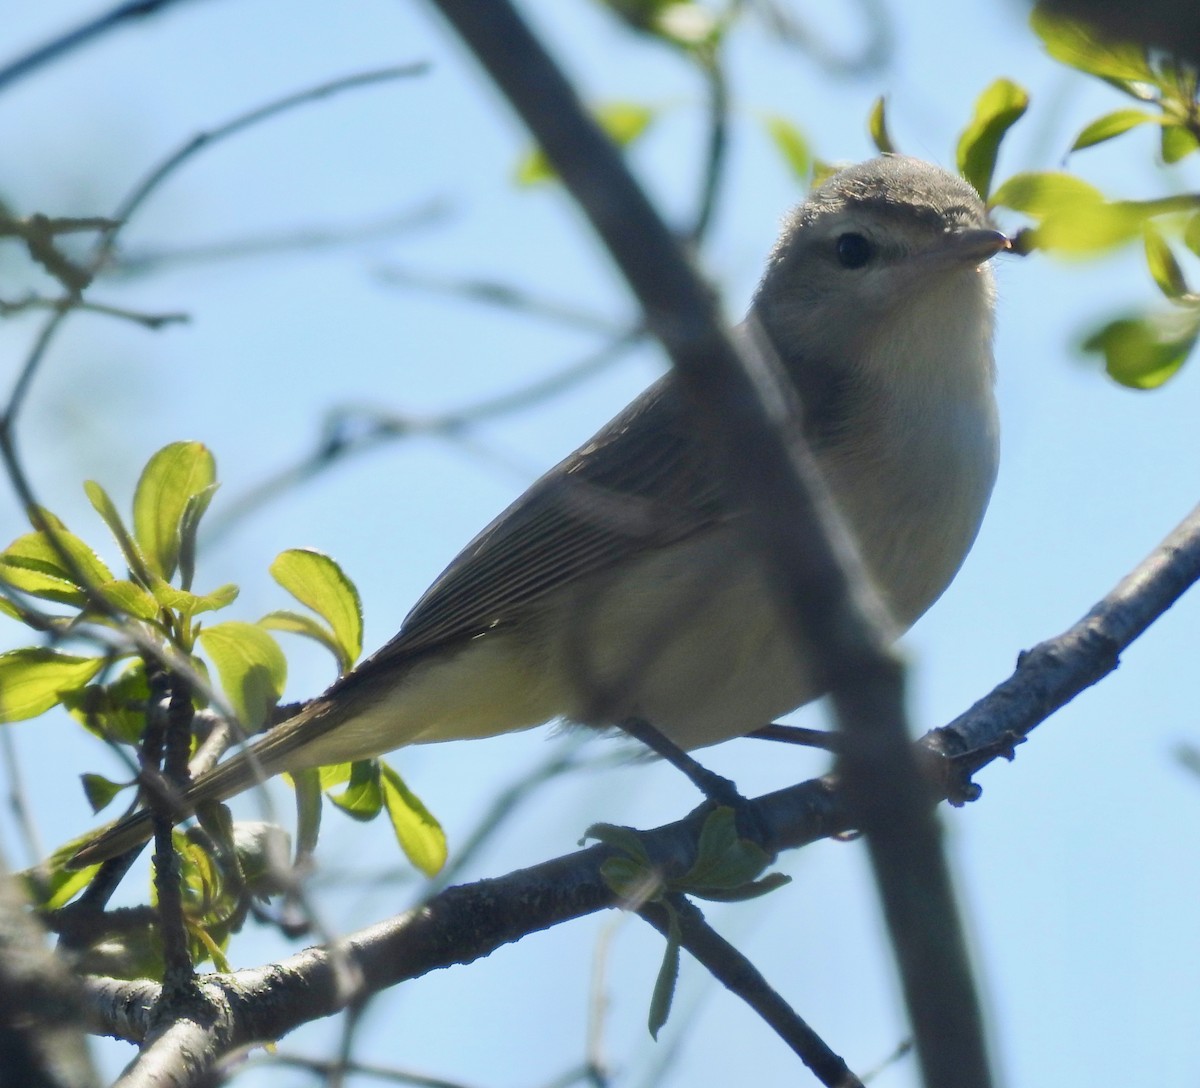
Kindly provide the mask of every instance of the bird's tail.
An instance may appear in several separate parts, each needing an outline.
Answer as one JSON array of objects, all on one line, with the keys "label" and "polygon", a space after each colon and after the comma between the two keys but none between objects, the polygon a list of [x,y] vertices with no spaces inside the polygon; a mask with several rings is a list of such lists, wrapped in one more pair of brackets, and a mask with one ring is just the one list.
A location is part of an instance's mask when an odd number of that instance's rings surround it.
[{"label": "bird's tail", "polygon": [[[192,815],[203,805],[226,800],[285,770],[294,770],[317,762],[297,758],[298,739],[310,732],[315,719],[329,715],[330,706],[323,700],[314,700],[297,715],[273,729],[251,746],[200,775],[182,792],[172,810],[173,820],[180,821]],[[153,832],[153,815],[149,809],[141,809],[123,818],[101,832],[70,859],[67,867],[77,869],[101,862],[122,854],[148,840]]]}]

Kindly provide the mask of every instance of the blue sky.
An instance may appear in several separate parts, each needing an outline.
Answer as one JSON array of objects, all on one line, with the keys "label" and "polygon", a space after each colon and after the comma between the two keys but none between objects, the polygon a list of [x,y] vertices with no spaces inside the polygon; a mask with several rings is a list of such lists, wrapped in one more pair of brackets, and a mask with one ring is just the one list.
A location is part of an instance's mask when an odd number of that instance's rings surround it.
[{"label": "blue sky", "polygon": [[[417,59],[432,63],[429,75],[316,103],[200,155],[154,198],[124,238],[129,251],[192,244],[313,225],[349,224],[438,201],[442,218],[353,250],[199,265],[96,288],[96,298],[144,310],[189,310],[193,322],[155,334],[87,314],[74,320],[40,373],[19,437],[40,498],[84,537],[104,541],[79,484],[95,477],[126,503],[141,463],[166,441],[197,437],[215,450],[224,484],[213,512],[313,447],[324,410],[345,403],[426,414],[470,403],[581,359],[597,342],[593,335],[379,282],[385,264],[429,275],[492,277],[620,321],[631,305],[579,218],[557,190],[517,191],[511,177],[526,140],[477,70],[426,6],[355,0],[339,4],[190,4],[112,37],[0,94],[1,194],[18,212],[107,213],[140,174],[184,139],[263,102],[341,74]],[[1192,681],[1200,603],[1186,598],[1128,653],[1119,672],[1038,729],[1014,762],[982,773],[983,800],[943,816],[986,994],[997,1062],[1009,1083],[1186,1083],[1200,1072],[1195,1022],[1200,784],[1172,759],[1174,745],[1199,738]],[[1194,504],[1200,365],[1149,395],[1118,388],[1072,350],[1082,331],[1110,312],[1153,301],[1154,289],[1134,252],[1084,266],[1035,258],[1001,262],[997,351],[1004,444],[1000,479],[982,534],[957,582],[906,640],[916,726],[942,725],[1010,672],[1018,651],[1068,626],[1151,549]],[[944,6],[923,2],[896,8],[891,64],[860,79],[837,78],[750,28],[735,41],[730,65],[735,102],[728,190],[702,261],[740,317],[783,212],[802,195],[760,128],[763,111],[787,115],[829,160],[866,158],[865,115],[884,91],[902,149],[947,165],[974,96],[1000,74],[1028,86],[1034,106],[1004,148],[999,173],[1057,166],[1077,129],[1120,99],[1044,58],[1014,3]],[[663,364],[648,347],[552,402],[481,427],[474,450],[428,438],[387,446],[344,465],[245,519],[202,557],[200,584],[240,583],[234,617],[249,620],[286,603],[265,568],[281,548],[309,544],[335,555],[361,587],[370,648],[388,639],[425,586],[482,524],[645,385]],[[539,1084],[582,1058],[594,948],[614,919],[588,918],[386,996],[368,1013],[358,1055],[484,1085]],[[763,900],[709,913],[855,1069],[871,1067],[905,1032],[861,846],[827,843],[782,860],[795,882]],[[694,204],[702,90],[686,69],[653,45],[632,40],[585,0],[524,5],[590,98],[645,100],[664,112],[633,161],[668,216],[681,222]],[[649,826],[677,817],[696,803],[689,787],[666,768],[635,763],[551,785],[516,818],[467,875],[495,875],[571,848],[594,820]],[[795,1083],[794,1058],[736,1002],[685,963],[677,1014],[688,1035],[665,1084]],[[551,750],[548,731],[402,752],[394,762],[460,842],[494,793]],[[413,893],[386,832],[330,816],[322,846],[336,878],[316,885],[323,919],[335,931],[361,926],[405,906]],[[79,744],[66,720],[51,716],[11,728],[27,781],[62,783],[34,793],[34,810],[48,846],[72,836],[92,820],[73,776],[83,770],[118,771],[109,754]],[[661,947],[640,922],[624,920],[610,936],[605,1051],[618,1070],[661,1056],[645,1035],[644,1018]],[[1195,185],[1194,164],[1159,172],[1148,131],[1079,155],[1070,164],[1113,195],[1150,196]],[[706,762],[752,794],[816,773],[821,759],[739,740],[706,752]],[[62,0],[7,12],[4,53],[12,55],[93,11],[91,3]],[[333,677],[328,658],[294,645],[289,697],[311,696]],[[29,347],[34,321],[0,326],[0,372],[11,375]],[[235,964],[252,965],[285,950],[276,939],[252,935],[233,947]],[[337,1027],[319,1023],[291,1040],[310,1054],[327,1049]],[[3,251],[4,298],[30,283],[20,258]],[[7,539],[23,529],[11,494],[0,490],[0,527]],[[914,1085],[913,1066],[900,1062],[875,1081],[880,1088]],[[349,883],[379,859],[395,879],[374,888]],[[828,33],[852,49],[862,20],[848,14]],[[9,859],[26,861],[6,814],[0,826]],[[247,1083],[302,1083],[302,1074],[273,1071]],[[128,1053],[115,1045],[100,1049],[105,1068],[116,1070]],[[821,725],[819,706],[797,720]]]}]

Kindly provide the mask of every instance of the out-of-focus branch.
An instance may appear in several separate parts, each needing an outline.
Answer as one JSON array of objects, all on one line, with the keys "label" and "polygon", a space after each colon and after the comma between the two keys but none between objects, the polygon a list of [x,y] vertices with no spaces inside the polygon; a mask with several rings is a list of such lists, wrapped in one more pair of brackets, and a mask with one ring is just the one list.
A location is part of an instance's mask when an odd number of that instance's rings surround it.
[{"label": "out-of-focus branch", "polygon": [[647,324],[669,355],[698,432],[710,439],[714,463],[729,492],[748,513],[749,531],[797,643],[814,649],[818,675],[832,693],[840,727],[850,741],[841,761],[857,824],[864,829],[928,1088],[985,1087],[991,1083],[981,1015],[939,832],[908,740],[901,665],[888,648],[886,616],[799,432],[802,411],[764,336],[741,352],[731,339],[714,298],[623,163],[623,159],[582,107],[574,90],[507,0],[433,0],[518,112],[603,241],[646,314]]},{"label": "out-of-focus branch", "polygon": [[0,89],[51,62],[59,59],[75,49],[128,22],[156,14],[181,0],[127,0],[108,11],[56,37],[0,68]]},{"label": "out-of-focus branch", "polygon": [[0,1081],[7,1085],[19,1085],[23,1088],[92,1088],[97,1082],[87,1053],[83,1030],[83,1007],[77,982],[46,946],[44,935],[37,927],[19,893],[19,884],[0,864]]}]

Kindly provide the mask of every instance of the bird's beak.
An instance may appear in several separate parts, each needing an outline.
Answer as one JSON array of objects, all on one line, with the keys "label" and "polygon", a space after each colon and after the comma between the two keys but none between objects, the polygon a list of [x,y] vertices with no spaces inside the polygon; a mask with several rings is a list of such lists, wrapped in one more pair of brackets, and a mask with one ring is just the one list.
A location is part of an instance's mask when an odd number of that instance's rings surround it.
[{"label": "bird's beak", "polygon": [[943,242],[929,255],[939,263],[959,263],[980,265],[1002,251],[1010,249],[1012,245],[1011,240],[1001,232],[991,229],[968,229],[948,233]]}]

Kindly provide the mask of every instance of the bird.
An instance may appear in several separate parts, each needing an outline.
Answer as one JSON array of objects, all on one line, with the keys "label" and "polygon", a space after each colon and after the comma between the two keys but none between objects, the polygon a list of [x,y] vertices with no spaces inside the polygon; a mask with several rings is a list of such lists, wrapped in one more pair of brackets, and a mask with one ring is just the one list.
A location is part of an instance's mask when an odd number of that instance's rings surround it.
[{"label": "bird", "polygon": [[[641,720],[682,750],[698,749],[749,733],[822,694],[819,681],[781,616],[742,522],[737,493],[718,477],[674,375],[667,373],[519,497],[465,547],[414,606],[396,636],[295,714],[182,789],[177,820],[281,772],[372,757],[409,744],[492,736],[557,720],[610,730]],[[842,169],[821,182],[786,218],[737,337],[766,336],[802,407],[801,431],[899,633],[943,594],[977,536],[997,472],[998,440],[993,333],[996,290],[989,260],[1010,245],[968,182],[920,159],[888,154]],[[144,808],[113,824],[74,856],[75,868],[121,854],[151,836],[152,819]]]}]

